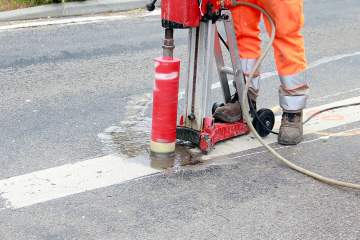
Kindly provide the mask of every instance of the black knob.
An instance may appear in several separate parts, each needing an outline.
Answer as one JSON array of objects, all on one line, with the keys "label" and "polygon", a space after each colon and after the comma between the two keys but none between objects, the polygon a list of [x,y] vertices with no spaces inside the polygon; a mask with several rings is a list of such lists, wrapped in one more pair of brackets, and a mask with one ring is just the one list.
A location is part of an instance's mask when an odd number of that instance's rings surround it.
[{"label": "black knob", "polygon": [[153,11],[155,8],[155,4],[157,0],[152,0],[150,3],[146,4],[146,7],[148,11]]}]

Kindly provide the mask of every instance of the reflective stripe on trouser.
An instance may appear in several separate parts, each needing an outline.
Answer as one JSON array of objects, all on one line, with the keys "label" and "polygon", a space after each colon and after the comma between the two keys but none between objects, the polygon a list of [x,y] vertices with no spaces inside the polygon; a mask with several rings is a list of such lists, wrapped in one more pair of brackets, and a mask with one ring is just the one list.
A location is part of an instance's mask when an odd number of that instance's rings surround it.
[{"label": "reflective stripe on trouser", "polygon": [[301,73],[290,75],[284,76],[280,76],[281,85],[279,88],[279,101],[280,105],[284,111],[292,112],[296,112],[301,110],[305,108],[309,89],[306,78],[306,72],[301,72]]},{"label": "reflective stripe on trouser", "polygon": [[[251,82],[249,88],[249,96],[254,100],[256,100],[260,87],[260,71],[256,72],[254,76],[251,80]],[[251,72],[252,71],[257,59],[249,59],[241,58],[241,64],[242,70],[244,74],[247,81],[248,81],[248,77]]]}]

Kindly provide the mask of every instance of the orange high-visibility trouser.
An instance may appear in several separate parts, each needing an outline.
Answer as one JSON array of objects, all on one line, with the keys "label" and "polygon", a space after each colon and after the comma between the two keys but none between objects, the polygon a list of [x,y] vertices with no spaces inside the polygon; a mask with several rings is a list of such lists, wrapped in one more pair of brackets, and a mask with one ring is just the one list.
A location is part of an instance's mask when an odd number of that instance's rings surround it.
[{"label": "orange high-visibility trouser", "polygon": [[[304,40],[301,31],[304,23],[303,6],[303,0],[245,0],[258,5],[263,8],[271,15],[275,22],[276,26],[276,36],[273,45],[277,70],[279,74],[281,83],[279,90],[279,101],[282,108],[287,111],[297,111],[302,109],[306,106],[307,93],[309,88],[305,77],[305,70],[307,66],[304,47]],[[262,16],[260,12],[254,9],[244,6],[238,6],[231,9],[236,36],[241,60],[244,73],[248,74],[251,70],[256,60],[261,55],[261,48],[260,29],[259,24]],[[257,93],[259,86],[259,77],[255,77],[252,81],[251,88]],[[270,26],[265,16],[264,21],[268,32],[271,31]]]}]

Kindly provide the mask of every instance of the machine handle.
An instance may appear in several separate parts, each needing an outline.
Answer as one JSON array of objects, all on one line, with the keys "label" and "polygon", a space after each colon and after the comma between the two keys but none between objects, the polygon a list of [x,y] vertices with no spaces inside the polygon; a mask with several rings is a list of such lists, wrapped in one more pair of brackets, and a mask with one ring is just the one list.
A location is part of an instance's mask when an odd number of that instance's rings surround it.
[{"label": "machine handle", "polygon": [[146,4],[146,9],[149,11],[153,11],[155,8],[155,4],[157,0],[152,0],[150,3]]}]

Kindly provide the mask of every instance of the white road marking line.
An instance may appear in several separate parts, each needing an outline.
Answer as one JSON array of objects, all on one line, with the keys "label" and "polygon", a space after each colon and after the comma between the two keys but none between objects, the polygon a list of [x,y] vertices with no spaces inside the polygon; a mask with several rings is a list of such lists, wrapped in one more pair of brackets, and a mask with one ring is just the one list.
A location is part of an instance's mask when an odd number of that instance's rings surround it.
[{"label": "white road marking line", "polygon": [[22,28],[40,27],[42,26],[57,25],[74,24],[79,23],[77,24],[84,23],[91,23],[108,20],[118,20],[125,19],[126,17],[122,15],[117,15],[119,16],[98,16],[90,17],[72,18],[60,19],[41,21],[35,21],[23,23],[12,24],[10,25],[0,26],[0,31],[6,30],[10,30]]},{"label": "white road marking line", "polygon": [[[334,56],[324,57],[309,64],[307,70],[309,70],[317,67],[321,65],[336,61],[341,60],[345,58],[352,57],[360,55],[360,51],[356,51],[358,52],[352,52],[354,53],[336,55]],[[261,79],[264,79],[276,76],[278,75],[278,72],[276,71],[272,71],[274,72],[268,72],[261,74]],[[220,83],[219,86],[217,87],[220,87]]]},{"label": "white road marking line", "polygon": [[[334,110],[327,113],[324,113],[317,118],[315,118],[308,123],[304,127],[304,134],[316,133],[323,130],[340,126],[360,121],[360,107],[350,107],[346,108]],[[217,144],[213,150],[207,155],[202,158],[204,160],[208,160],[213,158],[244,151],[262,146],[250,135],[240,137]],[[360,97],[355,97],[340,101],[308,109],[305,109],[304,114],[305,118],[316,111],[330,107],[351,103],[360,102]],[[270,144],[277,142],[277,136],[273,135],[266,136],[266,142]],[[274,128],[277,131],[279,128],[281,120],[281,116],[276,116],[276,122]]]},{"label": "white road marking line", "polygon": [[337,132],[333,133],[334,132],[327,132],[325,131],[321,132],[316,133],[325,137],[345,137],[360,136],[360,128],[354,128],[349,130]]},{"label": "white road marking line", "polygon": [[334,62],[332,61],[337,61],[345,58],[352,57],[360,55],[360,51],[358,51],[356,52],[347,54],[343,54],[332,56],[322,58],[318,60],[317,60],[309,65],[308,69],[311,69],[327,63]]},{"label": "white road marking line", "polygon": [[312,101],[321,101],[326,100],[330,98],[333,98],[339,96],[348,94],[353,93],[359,92],[360,90],[360,88],[353,88],[355,89],[351,89],[346,91],[339,92],[332,94],[327,95],[315,98],[312,98]]},{"label": "white road marking line", "polygon": [[151,16],[155,16],[160,15],[160,10],[157,9],[150,13],[144,12],[146,13],[135,15],[128,15],[124,14],[103,16],[98,16],[78,17],[66,18],[46,20],[38,20],[27,22],[16,23],[7,25],[0,26],[0,31],[20,29],[23,28],[29,28],[45,26],[54,25],[78,24],[85,24],[99,22],[108,21],[112,21],[128,19],[135,18],[141,18]]},{"label": "white road marking line", "polygon": [[101,157],[75,163],[38,171],[23,175],[9,178],[0,181],[0,196],[5,199],[6,204],[5,208],[15,209],[25,207],[55,199],[83,192],[92,190],[117,184],[159,172],[159,171],[144,165],[138,164],[114,155],[110,155]]},{"label": "white road marking line", "polygon": [[[159,171],[144,165],[139,164],[115,155],[110,155],[101,157],[38,171],[23,175],[13,177],[6,179],[0,181],[0,194],[7,204],[3,208],[17,209],[83,192],[122,183],[134,179],[142,177],[159,172]],[[355,122],[360,120],[360,108],[356,107],[340,109],[331,112],[331,116],[336,116],[336,118],[315,119],[305,126],[305,133],[312,133],[338,126]],[[218,144],[212,152],[203,158],[205,160],[212,158],[256,148],[260,146],[251,136],[243,136],[232,140]],[[356,97],[306,110],[305,114],[321,109],[332,106],[360,101],[360,97]],[[276,138],[270,135],[267,139],[268,143],[272,143],[276,142]],[[277,118],[277,126],[279,123],[279,118]]]}]

